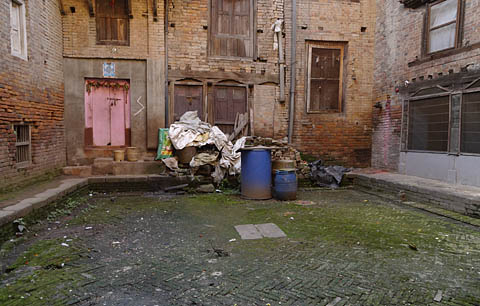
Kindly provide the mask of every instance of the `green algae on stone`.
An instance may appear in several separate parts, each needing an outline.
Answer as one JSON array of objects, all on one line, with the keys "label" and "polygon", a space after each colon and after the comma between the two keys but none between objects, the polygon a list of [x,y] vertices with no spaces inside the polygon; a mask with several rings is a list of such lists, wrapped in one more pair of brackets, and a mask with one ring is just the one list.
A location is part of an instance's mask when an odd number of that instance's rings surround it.
[{"label": "green algae on stone", "polygon": [[86,280],[80,274],[81,266],[74,264],[80,257],[80,253],[88,251],[81,247],[75,240],[67,242],[68,246],[63,245],[65,239],[49,239],[36,242],[33,244],[23,253],[19,255],[14,263],[7,267],[7,273],[0,278],[2,285],[0,288],[0,305],[60,305],[65,304],[65,300],[71,297],[73,290],[77,287],[79,283]]}]

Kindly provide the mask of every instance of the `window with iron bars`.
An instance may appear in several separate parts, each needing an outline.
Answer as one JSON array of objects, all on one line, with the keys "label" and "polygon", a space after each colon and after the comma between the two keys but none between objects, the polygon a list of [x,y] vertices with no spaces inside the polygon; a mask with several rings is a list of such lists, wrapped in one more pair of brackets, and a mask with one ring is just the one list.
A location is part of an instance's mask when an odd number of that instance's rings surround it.
[{"label": "window with iron bars", "polygon": [[16,153],[15,155],[17,166],[22,166],[30,164],[31,160],[31,131],[29,125],[15,125],[14,130],[16,137]]}]

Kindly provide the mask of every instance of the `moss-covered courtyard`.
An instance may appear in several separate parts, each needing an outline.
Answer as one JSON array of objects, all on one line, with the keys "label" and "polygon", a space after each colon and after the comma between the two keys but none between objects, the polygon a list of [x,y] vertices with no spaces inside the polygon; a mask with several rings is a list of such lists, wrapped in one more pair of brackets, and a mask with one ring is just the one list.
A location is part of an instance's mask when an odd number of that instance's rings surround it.
[{"label": "moss-covered courtyard", "polygon": [[[296,202],[248,201],[233,193],[174,196],[157,194],[113,195],[100,193],[86,194],[65,200],[64,205],[42,217],[21,237],[12,237],[2,245],[0,253],[3,269],[0,279],[0,305],[9,305],[280,305],[480,305],[480,229],[404,206],[349,188],[337,190],[314,189],[301,191]],[[275,223],[287,234],[288,238],[251,240],[241,240],[233,226],[240,224],[254,224]]]}]

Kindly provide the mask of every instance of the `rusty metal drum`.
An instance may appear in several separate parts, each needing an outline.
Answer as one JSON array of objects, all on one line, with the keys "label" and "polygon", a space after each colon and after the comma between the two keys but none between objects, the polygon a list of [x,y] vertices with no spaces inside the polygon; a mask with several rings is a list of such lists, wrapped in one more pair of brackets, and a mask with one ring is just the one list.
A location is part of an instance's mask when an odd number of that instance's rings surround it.
[{"label": "rusty metal drum", "polygon": [[241,194],[243,198],[259,200],[271,198],[271,154],[270,149],[261,147],[242,148],[241,155]]}]

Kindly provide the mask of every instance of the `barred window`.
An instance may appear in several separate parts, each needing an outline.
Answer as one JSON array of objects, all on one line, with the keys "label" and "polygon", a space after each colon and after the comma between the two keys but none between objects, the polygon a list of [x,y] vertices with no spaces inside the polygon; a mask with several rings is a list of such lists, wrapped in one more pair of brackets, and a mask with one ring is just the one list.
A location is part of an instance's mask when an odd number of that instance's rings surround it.
[{"label": "barred window", "polygon": [[461,147],[461,152],[468,153],[475,153],[480,154],[480,92],[475,92],[471,93],[467,93],[463,95],[462,112],[461,116],[462,120]]},{"label": "barred window", "polygon": [[441,97],[431,98],[414,101],[409,102],[408,147],[409,150],[435,151],[448,152],[449,119],[449,96],[443,96]]},{"label": "barred window", "polygon": [[14,130],[16,137],[16,163],[22,165],[28,165],[31,161],[31,131],[29,125],[15,125]]}]

